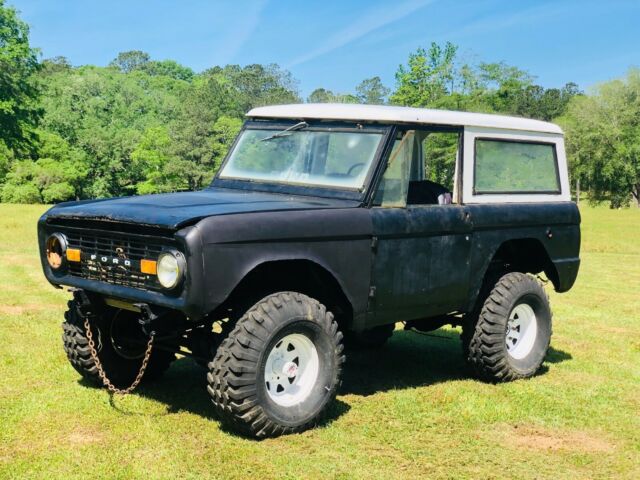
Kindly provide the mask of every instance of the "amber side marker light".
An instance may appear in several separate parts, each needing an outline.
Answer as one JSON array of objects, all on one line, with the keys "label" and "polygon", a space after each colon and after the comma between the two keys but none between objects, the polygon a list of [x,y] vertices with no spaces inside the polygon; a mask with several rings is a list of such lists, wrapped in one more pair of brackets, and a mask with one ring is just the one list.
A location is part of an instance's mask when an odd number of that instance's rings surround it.
[{"label": "amber side marker light", "polygon": [[153,260],[143,259],[142,259],[140,263],[140,268],[141,272],[147,274],[156,275],[157,273],[157,262]]},{"label": "amber side marker light", "polygon": [[81,260],[81,250],[79,249],[67,248],[66,255],[67,260],[70,262],[80,262]]}]

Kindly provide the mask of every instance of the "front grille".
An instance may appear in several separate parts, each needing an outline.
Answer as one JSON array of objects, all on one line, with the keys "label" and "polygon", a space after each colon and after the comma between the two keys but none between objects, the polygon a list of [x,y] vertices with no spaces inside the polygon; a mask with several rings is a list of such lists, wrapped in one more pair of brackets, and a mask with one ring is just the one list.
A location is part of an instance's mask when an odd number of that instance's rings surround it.
[{"label": "front grille", "polygon": [[158,241],[158,239],[140,235],[123,234],[109,231],[89,231],[77,229],[64,229],[63,231],[68,241],[68,247],[78,249],[82,252],[80,262],[68,262],[69,274],[86,279],[100,281],[112,284],[145,289],[157,290],[161,288],[156,275],[143,274],[140,270],[140,260],[145,259],[156,260],[162,250],[173,245],[168,240]]}]

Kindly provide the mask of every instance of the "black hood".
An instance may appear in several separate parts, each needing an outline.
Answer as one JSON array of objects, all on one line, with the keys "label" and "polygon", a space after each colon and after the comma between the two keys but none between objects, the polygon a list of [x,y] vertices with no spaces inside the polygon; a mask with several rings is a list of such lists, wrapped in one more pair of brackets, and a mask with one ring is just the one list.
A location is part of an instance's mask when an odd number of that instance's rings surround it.
[{"label": "black hood", "polygon": [[47,217],[54,218],[104,220],[177,229],[194,223],[208,216],[265,211],[274,211],[341,208],[355,207],[359,205],[359,201],[300,196],[221,188],[209,188],[201,191],[151,195],[63,203],[55,206],[46,213]]}]

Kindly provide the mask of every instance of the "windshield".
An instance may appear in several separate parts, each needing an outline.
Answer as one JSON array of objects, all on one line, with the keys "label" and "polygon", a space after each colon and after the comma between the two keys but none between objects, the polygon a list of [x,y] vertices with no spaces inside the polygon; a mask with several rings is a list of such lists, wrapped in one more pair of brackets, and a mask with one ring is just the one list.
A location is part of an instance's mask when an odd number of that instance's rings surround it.
[{"label": "windshield", "polygon": [[277,183],[298,184],[355,189],[362,188],[383,134],[363,131],[330,131],[306,130],[304,124],[300,129],[274,135],[277,131],[270,129],[248,129],[243,131],[221,172],[218,178],[241,179]]}]

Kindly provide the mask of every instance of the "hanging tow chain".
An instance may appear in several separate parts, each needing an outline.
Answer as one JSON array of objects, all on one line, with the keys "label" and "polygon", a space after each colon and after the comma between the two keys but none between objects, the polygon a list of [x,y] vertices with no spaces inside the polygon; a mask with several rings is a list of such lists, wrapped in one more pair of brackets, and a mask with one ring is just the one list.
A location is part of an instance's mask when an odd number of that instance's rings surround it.
[{"label": "hanging tow chain", "polygon": [[98,371],[99,376],[105,386],[111,393],[125,395],[131,393],[138,385],[142,379],[146,370],[151,355],[154,339],[154,331],[150,334],[145,353],[140,370],[132,384],[127,389],[120,389],[113,385],[107,377],[102,365],[98,357],[90,326],[89,319],[85,317],[84,325],[92,359],[93,360]]}]

